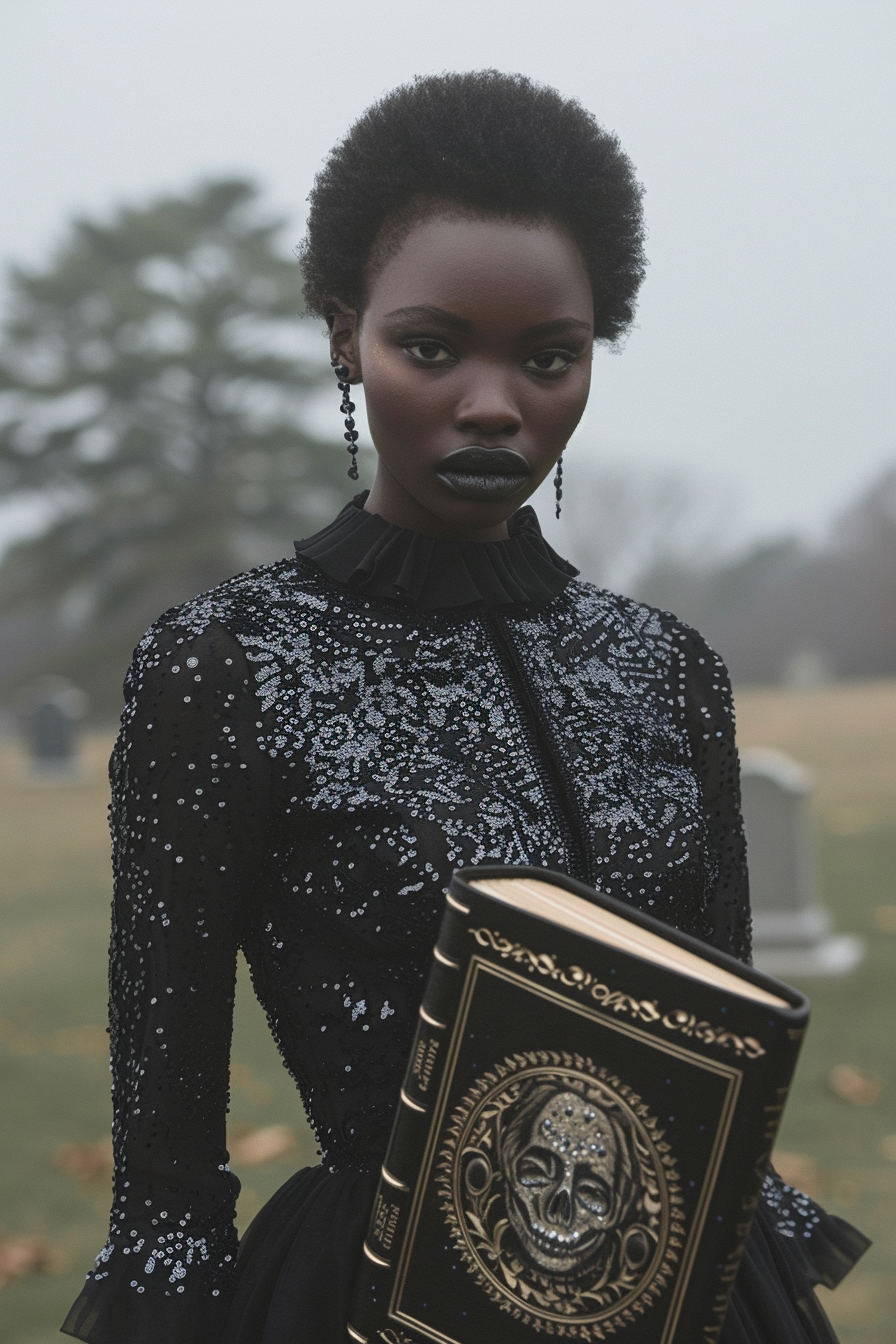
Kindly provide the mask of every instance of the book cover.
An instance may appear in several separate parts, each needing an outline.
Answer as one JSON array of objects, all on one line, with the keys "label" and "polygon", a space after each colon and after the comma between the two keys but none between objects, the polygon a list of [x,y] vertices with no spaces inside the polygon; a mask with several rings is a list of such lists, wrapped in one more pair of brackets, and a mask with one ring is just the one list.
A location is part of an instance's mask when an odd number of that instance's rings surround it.
[{"label": "book cover", "polygon": [[[627,1339],[633,1344],[710,1344],[718,1338],[808,1017],[808,1003],[797,991],[564,876],[532,869],[487,867],[456,872],[447,895],[446,911],[366,1239],[357,1293],[349,1317],[349,1339],[382,1344],[517,1344],[544,1334],[579,1340]],[[585,937],[582,920],[560,923],[516,905],[510,888],[524,893],[560,892],[569,906],[610,916],[611,932]]]}]

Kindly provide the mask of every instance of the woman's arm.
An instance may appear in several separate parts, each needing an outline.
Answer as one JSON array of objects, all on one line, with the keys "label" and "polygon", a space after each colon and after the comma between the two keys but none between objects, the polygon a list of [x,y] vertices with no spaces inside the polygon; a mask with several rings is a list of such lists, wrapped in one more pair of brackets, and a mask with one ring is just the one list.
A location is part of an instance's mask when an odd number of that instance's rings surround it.
[{"label": "woman's arm", "polygon": [[240,937],[240,911],[261,875],[267,775],[265,757],[257,745],[256,702],[241,646],[223,627],[212,625],[196,637],[160,622],[141,644],[128,678],[121,733],[112,758],[112,823],[115,888],[110,969],[110,1006],[116,1170],[110,1237],[62,1329],[92,1344],[186,1344],[216,1340],[226,1309],[237,1244],[232,1217],[239,1184],[228,1168],[225,1134],[236,952]]},{"label": "woman's arm", "polygon": [[745,838],[741,814],[739,761],[735,741],[735,717],[729,676],[724,663],[695,630],[679,626],[678,648],[685,663],[685,720],[701,788],[709,842],[712,873],[707,909],[709,943],[747,963],[751,958],[751,924]]}]

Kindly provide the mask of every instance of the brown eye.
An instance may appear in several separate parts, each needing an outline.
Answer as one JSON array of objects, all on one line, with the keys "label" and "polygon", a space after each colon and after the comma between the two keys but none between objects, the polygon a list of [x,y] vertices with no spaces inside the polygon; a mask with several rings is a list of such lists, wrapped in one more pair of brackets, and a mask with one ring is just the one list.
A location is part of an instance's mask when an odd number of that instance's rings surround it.
[{"label": "brown eye", "polygon": [[430,340],[423,340],[406,344],[403,348],[415,359],[426,364],[441,364],[454,362],[454,357],[448,349],[438,341]]},{"label": "brown eye", "polygon": [[544,374],[559,374],[565,372],[570,366],[574,357],[568,351],[544,351],[533,355],[523,366]]}]

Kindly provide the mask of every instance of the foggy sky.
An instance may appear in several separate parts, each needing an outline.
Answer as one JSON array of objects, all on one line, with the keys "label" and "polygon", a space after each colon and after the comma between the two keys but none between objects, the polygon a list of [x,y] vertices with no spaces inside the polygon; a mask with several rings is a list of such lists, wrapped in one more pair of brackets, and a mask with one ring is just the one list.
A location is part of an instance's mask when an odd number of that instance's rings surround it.
[{"label": "foggy sky", "polygon": [[[292,223],[285,241],[299,240],[310,182],[328,148],[375,96],[416,73],[490,66],[523,72],[580,98],[623,141],[645,186],[651,262],[635,328],[622,354],[599,353],[591,403],[576,449],[614,464],[688,469],[721,482],[744,502],[740,528],[753,533],[812,527],[895,458],[896,187],[896,4],[883,0],[454,0],[441,6],[401,0],[341,0],[339,6],[270,0],[5,0],[0,13],[0,182],[0,260],[41,264],[73,211],[104,214],[119,203],[191,185],[198,177],[237,171],[254,175]],[[575,455],[569,452],[566,483],[574,485]]]}]

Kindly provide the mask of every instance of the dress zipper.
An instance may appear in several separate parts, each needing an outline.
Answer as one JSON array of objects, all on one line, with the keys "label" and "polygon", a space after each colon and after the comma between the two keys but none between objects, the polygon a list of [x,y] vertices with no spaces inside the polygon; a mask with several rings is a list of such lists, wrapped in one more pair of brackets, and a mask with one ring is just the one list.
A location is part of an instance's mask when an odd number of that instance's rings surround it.
[{"label": "dress zipper", "polygon": [[588,881],[589,869],[585,822],[568,782],[564,765],[548,732],[541,711],[520,663],[516,649],[504,618],[495,611],[485,617],[493,634],[499,654],[523,708],[523,722],[530,730],[530,744],[534,761],[539,769],[546,794],[553,806],[569,860],[569,876]]}]

